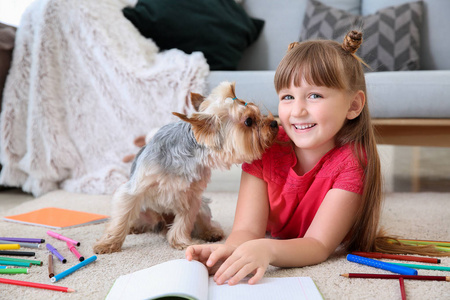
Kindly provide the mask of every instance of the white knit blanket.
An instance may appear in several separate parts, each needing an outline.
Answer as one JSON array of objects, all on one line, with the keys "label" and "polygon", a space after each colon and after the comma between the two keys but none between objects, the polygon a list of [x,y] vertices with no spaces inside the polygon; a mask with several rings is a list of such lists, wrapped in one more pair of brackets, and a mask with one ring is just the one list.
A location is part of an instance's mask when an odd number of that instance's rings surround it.
[{"label": "white knit blanket", "polygon": [[0,177],[0,184],[19,187],[37,196],[58,188],[73,192],[95,194],[110,194],[121,183],[127,180],[131,164],[122,163],[123,156],[139,151],[133,144],[134,138],[176,119],[170,112],[189,112],[192,108],[187,100],[190,92],[202,93],[209,70],[203,55],[199,52],[188,55],[176,49],[160,52],[152,40],[143,37],[123,15],[121,9],[127,5],[134,5],[123,0],[37,0],[25,12],[17,33],[13,62],[5,87],[1,120],[1,161],[3,168]]}]

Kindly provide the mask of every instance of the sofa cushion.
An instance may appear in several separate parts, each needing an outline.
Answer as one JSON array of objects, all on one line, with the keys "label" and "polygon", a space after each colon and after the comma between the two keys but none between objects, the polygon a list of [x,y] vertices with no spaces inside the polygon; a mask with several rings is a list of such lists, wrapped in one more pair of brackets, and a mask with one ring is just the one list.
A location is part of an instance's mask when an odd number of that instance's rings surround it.
[{"label": "sofa cushion", "polygon": [[[424,16],[421,28],[421,59],[420,64],[422,70],[450,70],[450,61],[449,57],[450,49],[450,39],[447,37],[450,30],[450,1],[446,0],[423,0],[424,10]],[[364,15],[372,14],[382,8],[388,6],[399,5],[412,0],[361,0],[361,14]]]},{"label": "sofa cushion", "polygon": [[[242,4],[245,10],[251,17],[263,19],[265,22],[264,27],[259,38],[247,49],[246,49],[238,67],[239,70],[275,70],[286,52],[289,43],[297,41],[300,35],[301,26],[306,5],[306,0],[244,0]],[[360,14],[360,0],[322,0],[325,4],[356,14]]]},{"label": "sofa cushion", "polygon": [[250,44],[256,40],[264,24],[263,20],[250,18],[244,10],[233,0],[188,0],[139,0],[134,8],[128,7],[123,10],[125,17],[129,19],[145,37],[150,38],[156,43],[161,50],[176,48],[189,54],[196,50],[204,53],[211,70],[232,70],[236,69],[243,52]]},{"label": "sofa cushion", "polygon": [[300,41],[317,38],[332,39],[341,43],[346,33],[351,29],[363,27],[364,41],[357,53],[375,71],[419,70],[420,66],[419,62],[420,56],[420,29],[423,12],[423,5],[422,1],[407,3],[401,5],[384,8],[371,15],[364,16],[354,15],[342,10],[328,6],[316,0],[310,0],[306,9]]}]

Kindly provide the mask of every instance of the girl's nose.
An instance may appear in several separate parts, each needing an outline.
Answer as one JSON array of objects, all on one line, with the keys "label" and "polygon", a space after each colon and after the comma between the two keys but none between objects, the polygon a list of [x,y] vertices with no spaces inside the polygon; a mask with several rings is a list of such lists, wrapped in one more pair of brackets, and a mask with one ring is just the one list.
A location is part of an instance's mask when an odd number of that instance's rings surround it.
[{"label": "girl's nose", "polygon": [[292,109],[291,114],[294,116],[303,116],[307,114],[306,106],[304,101],[300,100],[297,99],[294,103]]}]

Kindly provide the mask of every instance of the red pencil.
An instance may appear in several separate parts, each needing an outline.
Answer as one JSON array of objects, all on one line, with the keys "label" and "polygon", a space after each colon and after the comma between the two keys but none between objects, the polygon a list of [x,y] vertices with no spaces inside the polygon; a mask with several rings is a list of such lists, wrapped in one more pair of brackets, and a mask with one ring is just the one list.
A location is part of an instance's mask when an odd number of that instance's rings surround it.
[{"label": "red pencil", "polygon": [[75,292],[75,290],[65,287],[37,283],[24,281],[14,280],[4,278],[0,278],[0,283],[1,283],[24,286],[38,288],[52,290],[64,292]]},{"label": "red pencil", "polygon": [[376,274],[354,273],[347,273],[345,274],[341,274],[341,276],[348,278],[363,278],[384,279],[400,279],[398,278],[417,280],[423,280],[444,281],[450,281],[450,276],[438,276],[416,275],[410,275],[388,274]]},{"label": "red pencil", "polygon": [[401,295],[402,300],[406,300],[406,293],[404,284],[404,280],[403,277],[400,277],[399,280],[400,285]]},{"label": "red pencil", "polygon": [[352,254],[365,257],[372,258],[376,258],[380,259],[383,258],[388,259],[399,260],[412,261],[430,263],[441,263],[440,259],[427,257],[414,256],[402,255],[388,254],[376,252],[365,252],[354,251]]}]

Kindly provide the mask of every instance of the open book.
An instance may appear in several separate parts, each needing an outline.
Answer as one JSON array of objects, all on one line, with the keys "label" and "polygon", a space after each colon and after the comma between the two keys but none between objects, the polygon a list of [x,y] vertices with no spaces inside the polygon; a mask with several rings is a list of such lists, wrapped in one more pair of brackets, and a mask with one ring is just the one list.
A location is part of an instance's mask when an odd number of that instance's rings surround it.
[{"label": "open book", "polygon": [[197,261],[188,261],[183,259],[169,261],[129,274],[121,276],[117,279],[106,298],[106,300],[138,299],[157,299],[167,297],[171,299],[188,299],[205,300],[209,299],[213,300],[220,299],[229,300],[244,299],[249,300],[253,299],[257,300],[266,299],[311,299],[323,299],[319,291],[313,281],[310,277],[298,277],[264,278],[254,285],[250,285],[243,281],[236,285],[230,286],[226,284],[218,285],[209,276],[206,267],[201,263]]}]

